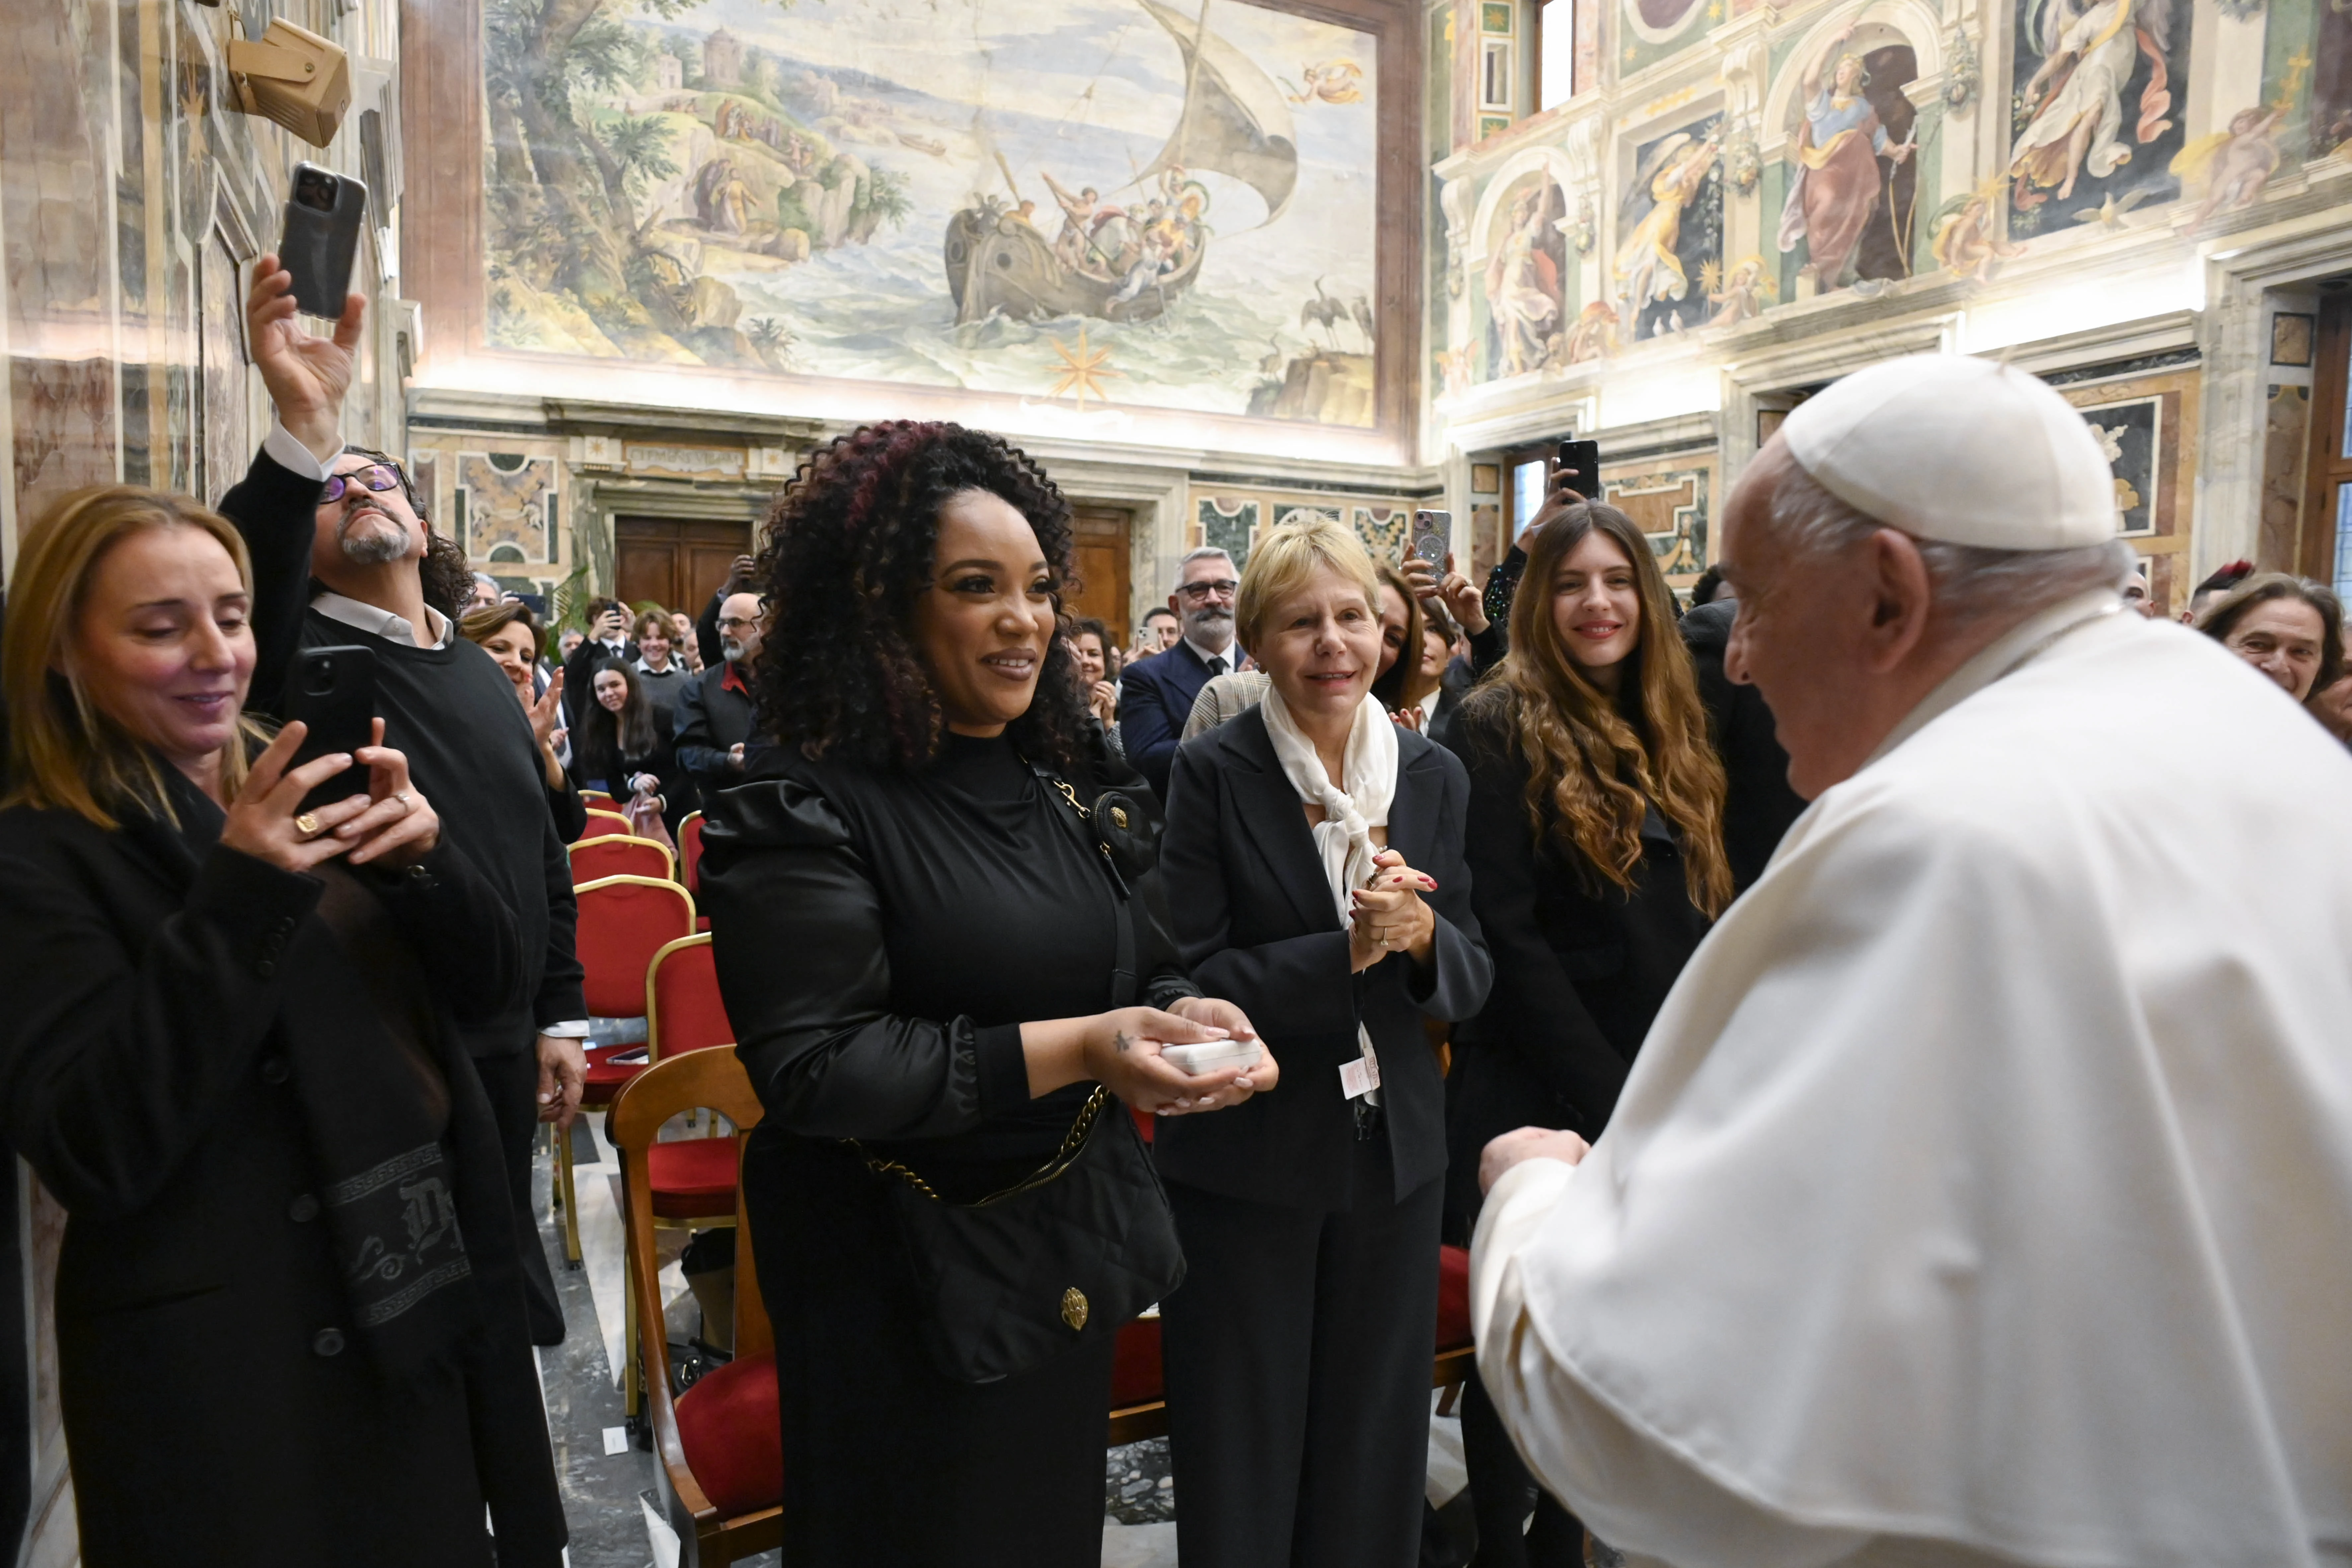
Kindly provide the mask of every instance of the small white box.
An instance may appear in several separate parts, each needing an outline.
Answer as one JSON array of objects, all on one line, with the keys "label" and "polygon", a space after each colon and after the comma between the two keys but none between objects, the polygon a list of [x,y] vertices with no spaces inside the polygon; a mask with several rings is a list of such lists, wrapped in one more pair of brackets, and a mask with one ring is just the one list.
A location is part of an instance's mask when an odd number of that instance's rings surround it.
[{"label": "small white box", "polygon": [[1255,1040],[1229,1040],[1164,1046],[1161,1051],[1161,1058],[1190,1076],[1200,1076],[1232,1067],[1248,1068],[1255,1065],[1264,1055],[1262,1044]]}]

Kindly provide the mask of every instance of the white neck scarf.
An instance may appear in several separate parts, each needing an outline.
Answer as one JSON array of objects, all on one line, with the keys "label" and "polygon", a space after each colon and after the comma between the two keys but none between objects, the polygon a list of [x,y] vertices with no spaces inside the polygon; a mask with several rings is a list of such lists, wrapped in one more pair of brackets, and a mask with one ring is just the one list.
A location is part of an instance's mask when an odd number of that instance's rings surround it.
[{"label": "white neck scarf", "polygon": [[[1387,825],[1400,761],[1395,726],[1376,698],[1367,694],[1355,713],[1342,759],[1344,790],[1333,785],[1312,742],[1299,729],[1276,689],[1269,685],[1262,705],[1270,739],[1286,776],[1304,802],[1321,806],[1325,820],[1310,828],[1344,930],[1352,920],[1351,890],[1367,886],[1374,872],[1373,858],[1380,850],[1370,837],[1370,828]],[[1343,1091],[1351,1099],[1361,1093],[1369,1104],[1380,1104],[1378,1057],[1367,1029],[1359,1023],[1360,1063],[1341,1068]]]},{"label": "white neck scarf", "polygon": [[1370,881],[1379,847],[1371,841],[1370,828],[1386,826],[1395,787],[1399,752],[1395,727],[1377,700],[1368,693],[1355,713],[1343,757],[1344,789],[1333,785],[1313,743],[1299,728],[1276,690],[1269,688],[1263,704],[1268,733],[1286,775],[1304,802],[1321,807],[1326,816],[1311,832],[1343,924],[1351,917],[1350,892]]}]

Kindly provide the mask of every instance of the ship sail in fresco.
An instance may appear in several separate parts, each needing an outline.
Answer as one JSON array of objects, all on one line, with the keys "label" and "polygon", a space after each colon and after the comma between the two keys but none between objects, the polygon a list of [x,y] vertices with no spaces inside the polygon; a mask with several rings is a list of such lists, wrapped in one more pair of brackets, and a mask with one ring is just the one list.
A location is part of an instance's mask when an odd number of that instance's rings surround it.
[{"label": "ship sail in fresco", "polygon": [[1209,0],[1196,20],[1154,0],[1136,1],[1174,40],[1185,59],[1186,87],[1181,112],[1169,139],[1149,165],[1118,192],[1125,205],[1100,199],[1091,186],[1070,191],[1049,174],[1042,176],[1063,216],[1060,232],[1050,239],[1034,218],[1034,202],[1013,209],[991,196],[953,215],[944,237],[944,262],[959,322],[978,321],[995,312],[1027,320],[1084,315],[1121,322],[1155,320],[1193,284],[1210,245],[1209,190],[1192,175],[1209,171],[1242,182],[1261,195],[1269,226],[1286,212],[1297,183],[1297,155],[1290,112],[1281,90],[1245,53],[1208,28]]}]

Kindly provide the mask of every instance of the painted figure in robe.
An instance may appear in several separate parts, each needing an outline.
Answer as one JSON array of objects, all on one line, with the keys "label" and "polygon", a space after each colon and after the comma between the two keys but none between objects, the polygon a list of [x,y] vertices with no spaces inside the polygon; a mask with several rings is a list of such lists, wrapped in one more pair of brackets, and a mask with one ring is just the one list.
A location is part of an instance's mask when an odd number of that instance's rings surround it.
[{"label": "painted figure in robe", "polygon": [[1620,247],[1612,262],[1618,294],[1625,302],[1622,320],[1638,322],[1641,312],[1652,304],[1686,299],[1691,284],[1677,251],[1683,209],[1695,199],[1721,153],[1719,126],[1699,141],[1683,135],[1668,140],[1648,186],[1654,205]]},{"label": "painted figure in robe", "polygon": [[1808,269],[1823,292],[1843,283],[1864,226],[1880,205],[1883,182],[1878,158],[1884,154],[1898,165],[1912,153],[1914,142],[1892,143],[1874,107],[1861,90],[1868,82],[1862,58],[1843,49],[1855,28],[1850,21],[1833,35],[1824,50],[1807,68],[1800,84],[1807,106],[1796,149],[1797,170],[1787,197],[1778,237],[1780,252],[1791,252],[1801,239],[1809,247]]},{"label": "painted figure in robe", "polygon": [[2041,0],[2037,29],[2045,58],[2021,94],[2032,117],[2014,142],[2011,163],[2017,207],[2038,206],[2053,187],[2058,199],[2070,198],[2084,170],[2102,180],[2130,161],[2133,149],[2124,141],[2123,96],[2140,53],[2150,60],[2150,77],[2140,96],[2133,138],[2142,145],[2155,141],[2170,127],[2168,82],[2169,13],[2168,0],[2100,0],[2078,10],[2072,0]]}]

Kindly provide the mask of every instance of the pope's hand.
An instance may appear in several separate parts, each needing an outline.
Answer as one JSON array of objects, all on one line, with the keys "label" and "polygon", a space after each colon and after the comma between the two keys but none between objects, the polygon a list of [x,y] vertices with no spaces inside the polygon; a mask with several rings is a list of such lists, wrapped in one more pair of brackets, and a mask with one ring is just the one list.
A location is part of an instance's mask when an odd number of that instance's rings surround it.
[{"label": "pope's hand", "polygon": [[1579,1135],[1571,1131],[1533,1127],[1523,1127],[1493,1139],[1486,1147],[1480,1158],[1478,1178],[1481,1194],[1487,1194],[1509,1169],[1526,1160],[1542,1158],[1558,1160],[1572,1165],[1580,1163],[1591,1146]]}]

